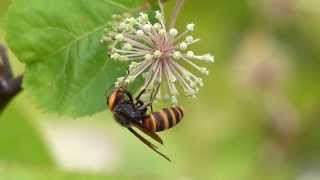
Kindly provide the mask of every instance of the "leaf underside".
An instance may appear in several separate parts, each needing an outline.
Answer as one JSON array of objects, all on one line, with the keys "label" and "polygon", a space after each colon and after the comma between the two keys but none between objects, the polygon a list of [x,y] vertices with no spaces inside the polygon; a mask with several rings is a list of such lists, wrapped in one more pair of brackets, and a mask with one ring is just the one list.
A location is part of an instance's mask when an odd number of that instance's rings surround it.
[{"label": "leaf underside", "polygon": [[27,0],[15,0],[8,13],[7,35],[6,38],[11,49],[16,55],[20,61],[26,64],[26,68],[24,84],[25,88],[38,100],[40,106],[49,112],[53,112],[65,115],[78,116],[90,115],[105,109],[105,91],[112,88],[117,77],[126,73],[127,64],[121,63],[107,59],[106,46],[99,43],[107,23],[111,21],[112,15],[130,11],[136,8],[143,3],[143,0],[48,0],[35,0],[31,1]]}]

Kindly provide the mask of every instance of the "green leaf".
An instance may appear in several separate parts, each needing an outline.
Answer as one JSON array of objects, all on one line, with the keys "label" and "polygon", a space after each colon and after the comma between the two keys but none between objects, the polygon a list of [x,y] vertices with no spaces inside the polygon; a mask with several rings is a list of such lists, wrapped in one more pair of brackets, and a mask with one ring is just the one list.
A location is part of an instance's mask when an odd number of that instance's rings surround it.
[{"label": "green leaf", "polygon": [[144,2],[142,0],[47,0],[15,0],[8,13],[7,36],[7,40],[10,47],[20,61],[26,64],[26,70],[24,84],[25,88],[30,91],[43,107],[48,111],[66,115],[79,116],[89,115],[101,111],[105,109],[105,91],[112,87],[117,77],[123,75],[126,71],[126,64],[113,61],[107,58],[105,46],[100,44],[99,41],[102,36],[104,28],[114,14],[120,14],[131,10],[137,7]]}]

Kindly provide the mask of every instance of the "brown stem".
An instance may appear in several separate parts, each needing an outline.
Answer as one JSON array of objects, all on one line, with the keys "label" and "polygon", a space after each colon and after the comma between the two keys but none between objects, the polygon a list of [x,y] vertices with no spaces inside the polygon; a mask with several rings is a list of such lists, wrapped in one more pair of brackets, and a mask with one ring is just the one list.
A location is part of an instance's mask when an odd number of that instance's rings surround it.
[{"label": "brown stem", "polygon": [[171,22],[169,28],[173,28],[176,24],[177,18],[182,8],[185,1],[186,0],[177,0],[176,3],[176,5],[171,17]]},{"label": "brown stem", "polygon": [[[163,1],[162,0],[158,0],[159,7],[161,12],[163,16],[164,18],[165,16],[165,11],[164,10]],[[166,24],[166,22],[163,23]],[[165,22],[165,17],[164,19]]]}]

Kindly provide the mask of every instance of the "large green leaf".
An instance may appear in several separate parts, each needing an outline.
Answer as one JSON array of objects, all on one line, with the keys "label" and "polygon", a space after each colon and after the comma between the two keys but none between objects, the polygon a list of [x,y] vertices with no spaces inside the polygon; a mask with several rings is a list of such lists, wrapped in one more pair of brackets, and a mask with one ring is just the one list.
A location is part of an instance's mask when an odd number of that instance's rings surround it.
[{"label": "large green leaf", "polygon": [[8,43],[13,52],[17,55],[18,59],[26,64],[26,69],[24,85],[39,101],[40,105],[50,112],[55,112],[68,115],[77,116],[89,115],[102,110],[105,108],[105,91],[111,88],[116,78],[125,73],[126,65],[107,59],[106,51],[106,47],[99,43],[104,28],[111,19],[113,14],[120,14],[138,7],[144,0],[45,0],[15,0],[8,13],[7,36]]}]

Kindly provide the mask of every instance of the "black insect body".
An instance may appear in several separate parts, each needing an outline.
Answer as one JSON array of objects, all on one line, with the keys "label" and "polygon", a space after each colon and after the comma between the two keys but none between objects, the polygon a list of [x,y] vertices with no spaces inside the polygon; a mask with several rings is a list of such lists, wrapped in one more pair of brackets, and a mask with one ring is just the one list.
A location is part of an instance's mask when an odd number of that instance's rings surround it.
[{"label": "black insect body", "polygon": [[118,123],[119,123],[123,126],[128,127],[130,127],[133,122],[139,123],[138,122],[144,117],[148,110],[147,106],[143,106],[143,103],[138,101],[135,104],[133,98],[129,91],[122,87],[118,87],[108,98],[108,105],[109,109],[113,112],[114,116]]},{"label": "black insect body", "polygon": [[173,107],[162,109],[161,111],[148,114],[148,108],[151,107],[152,100],[151,98],[150,103],[145,103],[139,99],[144,92],[143,91],[134,99],[129,91],[124,87],[117,87],[108,98],[107,101],[108,108],[112,111],[115,119],[118,123],[125,127],[147,146],[169,161],[171,160],[168,157],[158,151],[156,146],[147,140],[134,130],[133,127],[137,128],[144,133],[159,143],[163,144],[162,139],[155,132],[163,131],[172,127],[179,123],[183,116],[183,109],[180,107]]}]

